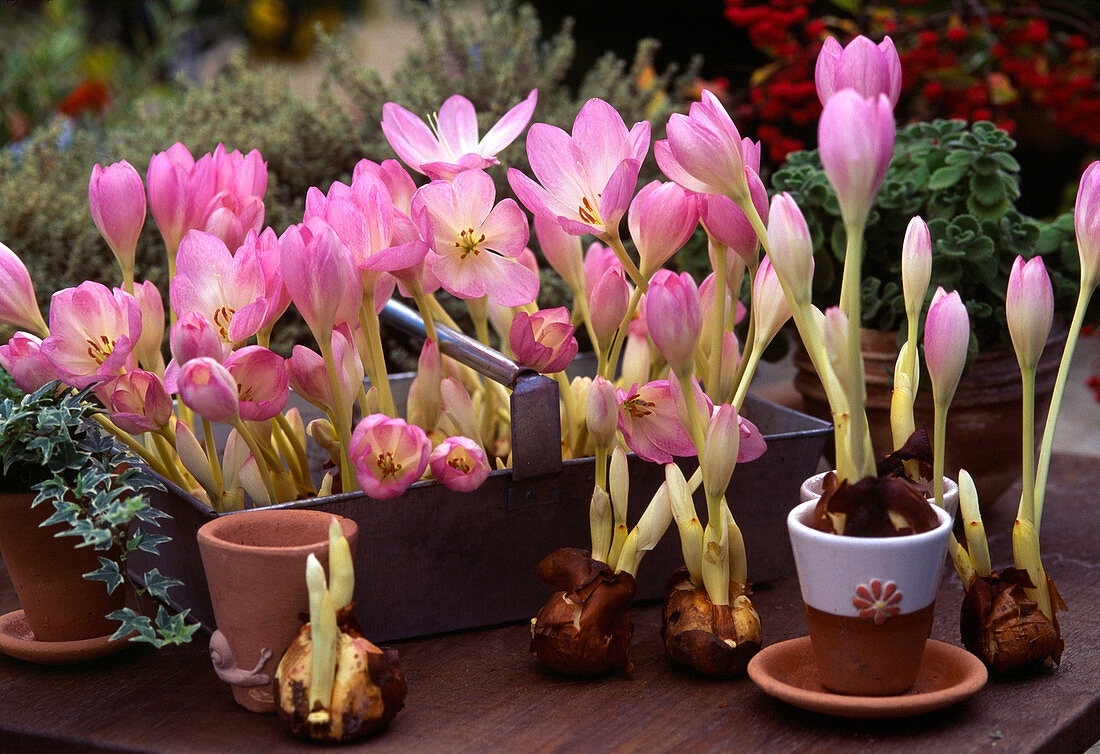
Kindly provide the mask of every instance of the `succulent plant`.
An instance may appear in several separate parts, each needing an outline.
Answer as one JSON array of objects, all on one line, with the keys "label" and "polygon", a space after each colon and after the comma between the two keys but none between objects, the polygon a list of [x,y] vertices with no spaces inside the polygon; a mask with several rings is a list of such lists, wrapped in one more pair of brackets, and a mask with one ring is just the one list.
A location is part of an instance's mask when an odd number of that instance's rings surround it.
[{"label": "succulent plant", "polygon": [[[1019,193],[1019,165],[1011,153],[1016,142],[990,123],[940,120],[898,128],[893,160],[872,208],[865,236],[862,297],[862,326],[885,331],[897,330],[905,318],[899,250],[910,218],[918,214],[927,221],[934,247],[930,293],[939,286],[960,291],[972,322],[971,352],[1008,343],[1004,322],[1004,294],[1011,265],[1018,254],[1026,259],[1042,253],[1063,310],[1071,308],[1076,295],[1075,270],[1062,253],[1060,239],[1048,233],[1048,224],[1023,215],[1013,208]],[[774,190],[789,192],[805,213],[815,248],[815,303],[835,302],[840,292],[840,271],[845,251],[845,235],[836,196],[827,179],[816,151],[793,153],[773,177]],[[1040,237],[1048,237],[1047,244],[1039,244]]]}]

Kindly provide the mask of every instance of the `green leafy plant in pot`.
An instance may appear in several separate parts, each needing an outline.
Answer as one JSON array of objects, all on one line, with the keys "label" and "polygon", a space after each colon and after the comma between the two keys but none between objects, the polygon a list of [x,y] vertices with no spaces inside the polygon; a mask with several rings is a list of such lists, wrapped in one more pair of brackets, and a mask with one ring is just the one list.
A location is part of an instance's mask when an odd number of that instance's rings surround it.
[{"label": "green leafy plant in pot", "polygon": [[[896,131],[894,156],[868,214],[860,290],[862,335],[868,382],[868,410],[879,416],[871,420],[873,444],[880,454],[891,451],[887,417],[891,396],[891,375],[899,343],[905,340],[905,303],[901,281],[901,260],[897,255],[911,218],[918,214],[928,222],[933,258],[930,292],[939,287],[960,292],[971,322],[969,356],[970,372],[959,386],[951,428],[954,438],[947,462],[948,473],[954,475],[961,466],[970,470],[987,501],[995,500],[1021,473],[1017,465],[1005,465],[1002,458],[982,458],[982,443],[964,441],[963,427],[982,411],[984,427],[1000,421],[995,431],[1015,443],[1021,437],[1020,394],[1015,361],[1004,323],[1005,290],[1014,258],[1042,254],[1052,280],[1057,310],[1071,311],[1077,290],[1075,272],[1054,246],[1037,244],[1048,225],[1019,213],[1013,206],[1019,195],[1019,165],[1012,154],[1016,142],[988,122],[937,121],[903,126]],[[822,309],[839,296],[846,239],[837,196],[826,175],[817,151],[794,153],[772,179],[776,192],[788,192],[804,211],[813,242],[815,267],[813,302]],[[800,370],[795,383],[811,413],[828,414],[824,394],[805,356],[795,357]],[[1056,348],[1050,348],[1050,356],[1038,366],[1037,387],[1040,406],[1048,404],[1057,368]],[[931,426],[933,408],[929,395],[916,404],[917,424]],[[1065,331],[1056,327],[1050,340],[1060,342]]]},{"label": "green leafy plant in pot", "polygon": [[6,395],[0,405],[0,464],[3,474],[0,496],[0,549],[36,641],[74,641],[111,635],[112,641],[126,637],[158,646],[188,642],[198,625],[186,623],[186,614],[171,615],[161,606],[153,619],[124,604],[128,580],[137,596],[167,601],[167,590],[178,583],[151,569],[135,583],[127,575],[126,564],[129,554],[137,550],[152,552],[166,538],[150,531],[165,514],[149,505],[143,491],[158,485],[136,458],[98,429],[94,418],[103,410],[87,400],[91,387],[78,392],[51,381],[26,395]]}]

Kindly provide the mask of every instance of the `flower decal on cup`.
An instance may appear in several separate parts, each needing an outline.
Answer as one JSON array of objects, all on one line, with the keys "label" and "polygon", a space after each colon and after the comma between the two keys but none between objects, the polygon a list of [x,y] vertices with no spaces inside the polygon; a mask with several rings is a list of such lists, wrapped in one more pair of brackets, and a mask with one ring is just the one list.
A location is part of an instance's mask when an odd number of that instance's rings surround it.
[{"label": "flower decal on cup", "polygon": [[887,581],[884,585],[879,579],[872,579],[869,585],[861,584],[857,586],[856,595],[852,601],[853,606],[858,609],[858,618],[873,619],[876,625],[882,625],[887,618],[897,615],[900,609],[898,605],[902,599],[902,594],[893,581]]}]

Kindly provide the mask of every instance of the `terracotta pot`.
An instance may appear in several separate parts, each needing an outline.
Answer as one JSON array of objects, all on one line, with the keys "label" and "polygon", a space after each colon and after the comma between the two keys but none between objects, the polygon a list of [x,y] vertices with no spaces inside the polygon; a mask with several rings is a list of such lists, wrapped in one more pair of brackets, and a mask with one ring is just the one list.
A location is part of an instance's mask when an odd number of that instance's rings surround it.
[{"label": "terracotta pot", "polygon": [[807,526],[815,501],[797,505],[788,516],[788,526],[806,612],[815,662],[823,686],[838,693],[869,696],[901,694],[913,685],[920,667],[923,651],[929,633],[952,520],[944,509],[934,508],[940,524],[931,531],[899,537],[854,537],[823,533]]},{"label": "terracotta pot", "polygon": [[[334,515],[319,511],[295,509],[258,509],[221,516],[200,527],[197,537],[218,629],[211,638],[210,653],[217,675],[231,685],[235,701],[251,711],[271,713],[276,709],[271,683],[279,662],[302,626],[301,615],[308,615],[309,606],[305,575],[307,555],[315,554],[327,569],[329,524]],[[359,530],[355,521],[336,515],[354,553]]]},{"label": "terracotta pot", "polygon": [[[800,489],[800,498],[801,502],[817,501],[822,495],[824,479],[829,472],[822,472],[805,480]],[[957,484],[949,478],[944,477],[944,507],[953,520],[958,509],[959,499],[959,492]],[[929,502],[935,504],[933,491],[928,498]]]},{"label": "terracotta pot", "polygon": [[[973,476],[983,507],[998,499],[1020,476],[1022,435],[1022,388],[1018,364],[1012,348],[1001,347],[981,352],[960,383],[949,409],[947,424],[946,475],[957,479],[959,469],[964,468]],[[894,367],[897,357],[896,333],[861,329],[861,339],[867,390],[867,410],[875,456],[880,457],[892,451],[889,415]],[[1036,444],[1040,441],[1066,334],[1065,329],[1060,329],[1049,338],[1037,368],[1036,383]],[[792,358],[797,370],[793,383],[803,399],[803,411],[827,420],[830,414],[826,398],[809,358],[799,343]],[[924,376],[919,389],[915,409],[916,424],[932,431],[934,406],[930,384]]]},{"label": "terracotta pot", "polygon": [[39,525],[55,511],[51,503],[31,507],[35,493],[0,494],[0,549],[28,623],[37,641],[53,642],[82,640],[110,635],[119,627],[118,621],[108,620],[105,615],[124,607],[125,589],[119,588],[109,595],[104,582],[84,579],[83,575],[99,569],[98,553],[90,548],[75,548],[81,538],[53,536],[67,528],[62,523],[43,528]]}]

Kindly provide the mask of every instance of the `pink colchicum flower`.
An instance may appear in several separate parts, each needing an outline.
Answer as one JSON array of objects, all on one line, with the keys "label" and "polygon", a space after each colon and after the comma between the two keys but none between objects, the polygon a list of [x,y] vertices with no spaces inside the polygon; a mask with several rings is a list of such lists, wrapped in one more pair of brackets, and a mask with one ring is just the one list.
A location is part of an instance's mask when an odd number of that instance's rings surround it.
[{"label": "pink colchicum flower", "polygon": [[789,194],[785,192],[772,197],[768,228],[769,259],[780,279],[786,284],[795,300],[793,305],[808,305],[811,298],[814,266],[812,241],[806,221],[797,204]]},{"label": "pink colchicum flower", "polygon": [[966,361],[970,335],[970,325],[966,308],[958,292],[953,291],[949,294],[940,286],[935,292],[926,317],[924,335],[925,365],[931,379],[935,402],[946,404],[952,399]]},{"label": "pink colchicum flower", "polygon": [[216,186],[217,177],[212,157],[206,154],[196,163],[187,147],[178,142],[168,150],[158,153],[151,158],[146,177],[146,188],[148,195],[148,207],[164,239],[170,255],[174,255],[176,249],[187,231],[202,227],[205,211],[217,191]]},{"label": "pink colchicum flower", "polygon": [[49,360],[40,351],[41,339],[32,334],[24,332],[16,332],[7,344],[0,346],[0,364],[12,377],[20,389],[27,393],[31,393],[44,385],[57,379],[54,368]]},{"label": "pink colchicum flower", "polygon": [[139,369],[130,371],[95,390],[109,410],[112,422],[125,431],[135,435],[159,429],[168,424],[172,413],[172,402],[160,377],[153,373]]},{"label": "pink colchicum flower", "polygon": [[584,260],[580,236],[566,233],[556,221],[536,215],[534,219],[535,234],[544,257],[550,265],[574,291],[581,291],[585,286]]},{"label": "pink colchicum flower", "polygon": [[433,252],[426,261],[426,265],[449,293],[463,299],[487,297],[502,306],[519,306],[532,302],[537,295],[539,282],[536,274],[515,259],[524,249],[529,239],[528,220],[513,199],[505,199],[495,205],[495,187],[491,177],[482,170],[469,170],[456,175],[453,182],[435,181],[419,189],[413,199],[412,207],[424,237],[428,239]]},{"label": "pink colchicum flower", "polygon": [[433,477],[450,490],[461,492],[470,492],[478,488],[491,472],[485,452],[478,443],[464,436],[455,436],[446,439],[431,452],[429,463]]},{"label": "pink colchicum flower", "polygon": [[863,35],[853,39],[845,48],[833,37],[828,37],[823,44],[815,67],[815,82],[820,102],[824,105],[838,92],[845,89],[854,89],[861,97],[874,98],[881,94],[887,97],[892,108],[896,105],[900,95],[902,80],[902,69],[898,54],[891,39],[888,35],[878,45]]},{"label": "pink colchicum flower", "polygon": [[[699,206],[700,219],[709,235],[726,246],[746,263],[755,259],[759,241],[756,232],[741,208],[726,196],[717,194],[698,194],[697,199]],[[756,172],[746,167],[746,176],[752,203],[766,226],[768,219],[768,197],[766,189]]]},{"label": "pink colchicum flower", "polygon": [[1074,213],[1075,230],[1081,265],[1081,288],[1086,291],[1093,289],[1100,283],[1100,161],[1093,161],[1083,173],[1079,186]]},{"label": "pink colchicum flower", "polygon": [[176,274],[171,280],[169,289],[171,306],[179,317],[190,311],[199,313],[215,326],[226,343],[235,343],[249,338],[261,329],[269,309],[267,298],[268,286],[258,258],[255,243],[247,244],[234,256],[219,237],[196,229],[188,233],[180,243],[176,260]]},{"label": "pink colchicum flower", "polygon": [[165,332],[165,314],[161,294],[155,284],[147,280],[143,283],[135,285],[133,294],[138,303],[142,322],[141,335],[134,349],[134,355],[142,364],[159,366],[163,364],[160,350]]},{"label": "pink colchicum flower", "polygon": [[[291,357],[286,362],[290,387],[311,403],[325,410],[334,410],[338,409],[333,398],[323,357],[319,354],[301,345],[295,345]],[[331,341],[339,385],[346,404],[344,408],[349,409],[356,397],[363,380],[365,371],[357,349],[343,327],[333,332]]]},{"label": "pink colchicum flower", "polygon": [[596,447],[609,448],[614,440],[618,424],[619,401],[617,392],[613,384],[602,376],[596,376],[587,390],[585,416],[590,438]]},{"label": "pink colchicum flower", "polygon": [[181,365],[194,358],[205,357],[213,358],[220,363],[230,352],[231,346],[223,340],[217,328],[199,312],[190,311],[184,313],[172,328],[169,339],[171,352],[176,363]]},{"label": "pink colchicum flower", "polygon": [[206,357],[200,357],[190,360],[181,366],[178,381],[180,400],[207,421],[234,424],[239,418],[239,402],[237,385],[230,371],[213,359]]},{"label": "pink colchicum flower", "polygon": [[87,281],[78,286],[53,293],[50,312],[50,336],[42,342],[41,351],[52,363],[59,379],[78,389],[120,374],[133,366],[132,352],[140,337],[142,324],[139,304],[135,298],[119,289],[110,290],[98,283]]},{"label": "pink colchicum flower", "polygon": [[242,419],[250,421],[264,421],[272,418],[285,407],[289,396],[288,378],[285,359],[266,348],[255,345],[244,347],[233,352],[226,358],[223,364],[235,381],[238,394],[240,415]]},{"label": "pink colchicum flower", "polygon": [[664,464],[672,461],[673,456],[696,456],[696,449],[678,415],[668,380],[657,380],[639,387],[635,384],[629,391],[619,390],[618,430],[622,431],[626,445],[640,457],[649,462]]},{"label": "pink colchicum flower", "polygon": [[704,460],[704,483],[708,494],[723,494],[727,487],[737,462],[741,435],[738,412],[732,404],[723,404],[715,407],[706,435],[706,452]]},{"label": "pink colchicum flower", "polygon": [[563,370],[577,354],[578,344],[574,335],[575,327],[570,323],[570,311],[564,306],[551,309],[540,310],[531,316],[523,311],[517,312],[512,322],[509,335],[509,345],[518,363],[542,373],[552,374]]},{"label": "pink colchicum flower", "polygon": [[698,290],[689,273],[677,275],[671,271],[662,269],[653,275],[643,303],[642,312],[648,332],[657,349],[669,364],[675,374],[679,376],[691,373],[702,324],[702,313]]},{"label": "pink colchicum flower", "polygon": [[46,335],[48,330],[38,307],[30,275],[23,263],[15,253],[4,244],[0,242],[0,323]]},{"label": "pink colchicum flower", "polygon": [[204,209],[201,228],[223,240],[229,250],[235,253],[249,232],[258,233],[263,225],[264,215],[263,197],[266,190],[268,178],[266,164],[258,150],[254,149],[245,156],[238,149],[227,153],[224,145],[219,144],[211,156],[214,175],[214,195]]},{"label": "pink colchicum flower", "polygon": [[1005,304],[1005,314],[1010,335],[1021,369],[1033,369],[1041,356],[1053,322],[1054,302],[1052,285],[1041,257],[1036,256],[1026,262],[1018,255],[1010,271]]},{"label": "pink colchicum flower", "polygon": [[537,90],[533,89],[526,99],[514,106],[479,140],[476,112],[472,103],[461,95],[453,95],[444,101],[432,127],[404,107],[391,102],[383,106],[382,130],[391,147],[410,168],[426,175],[433,180],[450,180],[463,171],[471,169],[482,169],[499,163],[495,156],[519,136],[530,120],[537,102]]},{"label": "pink colchicum flower", "polygon": [[628,215],[628,226],[632,240],[638,250],[642,275],[647,278],[660,267],[685,244],[697,225],[699,218],[697,202],[694,196],[675,183],[664,183],[653,181],[642,188],[631,202]]},{"label": "pink colchicum flower", "polygon": [[626,281],[622,269],[607,268],[600,280],[594,285],[589,300],[589,310],[590,322],[600,348],[606,351],[611,347],[612,339],[622,322],[628,308],[631,294],[631,286]]},{"label": "pink colchicum flower", "polygon": [[324,220],[348,248],[363,275],[364,285],[373,285],[379,272],[394,272],[410,268],[421,262],[429,249],[417,234],[411,237],[407,228],[398,227],[397,218],[405,216],[395,208],[386,184],[377,173],[363,168],[354,179],[350,187],[340,182],[334,182],[326,195],[313,186],[307,193],[305,220],[308,224],[315,216]]},{"label": "pink colchicum flower", "polygon": [[356,322],[363,294],[361,279],[352,255],[333,230],[322,222],[309,225],[290,226],[280,238],[280,257],[283,282],[293,302],[318,342],[326,342],[337,325]]},{"label": "pink colchicum flower", "polygon": [[89,205],[94,224],[108,244],[122,269],[132,274],[136,246],[146,215],[145,189],[139,174],[127,161],[123,160],[103,168],[97,163],[93,168],[89,184]]},{"label": "pink colchicum flower", "polygon": [[904,298],[907,309],[919,310],[919,305],[923,305],[924,298],[928,287],[931,273],[932,257],[930,233],[926,222],[918,216],[914,216],[911,220],[907,228],[902,247],[902,273]]},{"label": "pink colchicum flower", "polygon": [[369,496],[379,499],[388,499],[400,496],[411,484],[419,480],[428,464],[432,447],[423,430],[400,419],[387,417],[383,414],[374,414],[364,418],[356,427],[351,438],[349,454],[362,490]]},{"label": "pink colchicum flower", "polygon": [[668,138],[655,143],[654,152],[659,167],[666,176],[686,189],[699,193],[723,194],[739,202],[749,198],[749,188],[746,182],[745,166],[747,162],[743,141],[734,123],[716,96],[708,90],[703,90],[701,101],[690,104],[688,116],[677,112],[671,116],[667,125]]},{"label": "pink colchicum flower", "polygon": [[529,128],[526,146],[530,164],[538,183],[516,169],[509,169],[508,180],[519,201],[534,214],[559,223],[565,232],[575,235],[618,236],[620,222],[634,192],[640,167],[649,148],[650,126],[647,120],[637,123],[628,131],[621,117],[610,104],[598,99],[590,99],[580,110],[574,122],[571,135],[554,126],[538,122]]},{"label": "pink colchicum flower", "polygon": [[756,324],[756,338],[759,343],[769,343],[792,315],[790,305],[783,292],[778,276],[769,259],[765,257],[760,264],[753,285],[751,304]]},{"label": "pink colchicum flower", "polygon": [[612,269],[625,277],[626,273],[621,262],[612,249],[598,242],[593,242],[589,246],[584,256],[583,265],[584,287],[586,296],[591,300],[595,286],[603,277],[607,269]]},{"label": "pink colchicum flower", "polygon": [[825,105],[818,126],[819,153],[825,172],[836,192],[843,221],[847,227],[862,227],[894,153],[895,123],[892,107],[884,94],[868,100],[852,89],[845,89],[832,96]]}]

